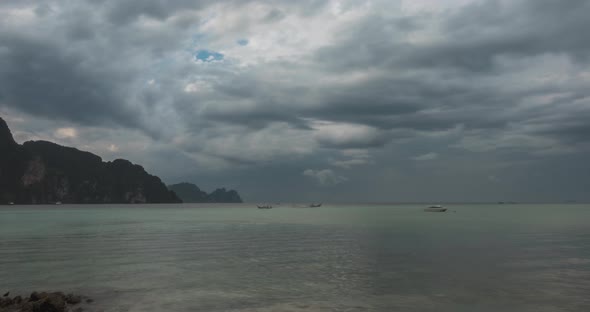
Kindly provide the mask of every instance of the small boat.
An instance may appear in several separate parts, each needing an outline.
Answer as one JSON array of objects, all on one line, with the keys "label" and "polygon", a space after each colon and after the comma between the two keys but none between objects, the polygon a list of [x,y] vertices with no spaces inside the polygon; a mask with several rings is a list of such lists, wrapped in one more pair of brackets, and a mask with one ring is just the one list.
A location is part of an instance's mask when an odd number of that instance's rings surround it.
[{"label": "small boat", "polygon": [[60,205],[63,203],[61,201],[57,201],[56,203],[55,201],[55,205]]},{"label": "small boat", "polygon": [[424,209],[425,212],[445,212],[449,209],[442,207],[444,206],[438,205],[433,205]]},{"label": "small boat", "polygon": [[320,207],[322,206],[322,203],[318,203],[320,204],[311,204],[307,207],[313,208]]},{"label": "small boat", "polygon": [[14,202],[9,202],[9,205],[14,205]]},{"label": "small boat", "polygon": [[257,205],[257,208],[260,209],[272,209],[272,206],[270,205],[261,205],[263,206]]}]

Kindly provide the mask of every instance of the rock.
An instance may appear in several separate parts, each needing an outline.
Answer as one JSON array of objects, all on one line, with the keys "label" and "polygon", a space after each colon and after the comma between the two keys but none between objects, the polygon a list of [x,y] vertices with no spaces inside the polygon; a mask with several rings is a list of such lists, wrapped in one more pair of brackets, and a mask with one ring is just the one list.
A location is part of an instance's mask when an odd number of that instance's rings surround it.
[{"label": "rock", "polygon": [[238,193],[234,190],[229,190],[229,191],[224,188],[219,188],[214,191],[208,195],[208,202],[215,203],[242,203],[242,200]]},{"label": "rock", "polygon": [[40,294],[37,292],[33,292],[29,297],[29,301],[34,301],[32,302],[40,300],[41,298]]},{"label": "rock", "polygon": [[21,179],[23,186],[28,187],[41,182],[44,178],[46,174],[46,167],[44,163],[40,157],[36,157],[27,163],[27,168]]},{"label": "rock", "polygon": [[24,302],[20,307],[20,311],[25,312],[34,312],[36,308],[38,309],[36,302]]},{"label": "rock", "polygon": [[185,182],[167,186],[169,190],[174,191],[177,196],[185,203],[205,203],[209,200],[207,198],[208,194],[200,189],[197,185],[190,183]]},{"label": "rock", "polygon": [[186,182],[170,185],[167,187],[175,193],[184,203],[241,203],[243,202],[239,194],[234,190],[227,190],[224,188],[217,189],[209,194],[199,189],[199,187],[194,184]]},{"label": "rock", "polygon": [[10,293],[11,292],[6,292],[3,296],[3,297],[7,297]]},{"label": "rock", "polygon": [[90,303],[94,302],[94,300],[89,298],[90,299],[86,299],[86,303]]},{"label": "rock", "polygon": [[3,307],[8,306],[12,304],[12,300],[9,298],[0,298],[0,307]]},{"label": "rock", "polygon": [[[28,299],[24,299],[20,296],[16,296],[12,299],[9,297],[0,297],[0,312],[69,312],[81,312],[83,308],[79,307],[75,309],[71,306],[81,303],[83,297],[78,295],[72,294],[65,295],[63,292],[32,292]],[[92,300],[88,298],[87,302],[92,302]]]},{"label": "rock", "polygon": [[64,312],[66,309],[66,305],[65,296],[61,293],[49,293],[46,297],[39,301],[39,308],[38,312]]},{"label": "rock", "polygon": [[69,304],[75,305],[81,303],[82,299],[81,296],[76,295],[69,293],[65,298],[66,302]]}]

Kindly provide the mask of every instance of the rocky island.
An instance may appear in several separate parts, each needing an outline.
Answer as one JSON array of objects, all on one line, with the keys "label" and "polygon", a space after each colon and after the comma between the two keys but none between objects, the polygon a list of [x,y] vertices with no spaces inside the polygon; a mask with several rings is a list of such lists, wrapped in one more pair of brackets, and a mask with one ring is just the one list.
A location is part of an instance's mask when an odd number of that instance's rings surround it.
[{"label": "rocky island", "polygon": [[237,191],[233,190],[227,190],[224,188],[219,188],[209,194],[201,190],[197,185],[186,182],[170,185],[167,187],[176,193],[181,200],[186,203],[241,203],[243,202]]},{"label": "rocky island", "polygon": [[156,176],[150,175],[140,165],[134,164],[127,160],[121,159],[105,162],[98,156],[91,153],[45,141],[28,141],[21,145],[15,142],[6,122],[0,117],[0,204],[35,204],[76,203],[101,204],[112,203],[177,203],[182,201]]}]

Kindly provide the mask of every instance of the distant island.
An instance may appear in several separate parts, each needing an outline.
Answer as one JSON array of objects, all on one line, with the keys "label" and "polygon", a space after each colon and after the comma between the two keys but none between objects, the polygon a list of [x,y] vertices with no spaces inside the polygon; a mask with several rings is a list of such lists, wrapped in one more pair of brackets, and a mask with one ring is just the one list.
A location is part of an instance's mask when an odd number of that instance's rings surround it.
[{"label": "distant island", "polygon": [[103,162],[100,157],[91,153],[45,141],[28,141],[21,145],[16,143],[8,126],[4,120],[0,117],[0,204],[43,204],[66,203],[91,203],[95,204],[114,203],[177,203],[182,202],[175,193],[167,188],[159,177],[148,174],[141,166],[124,159],[118,159],[111,162]]},{"label": "distant island", "polygon": [[186,203],[241,203],[243,202],[239,194],[234,190],[227,190],[224,188],[217,189],[209,194],[199,189],[197,185],[190,183],[185,182],[167,186],[172,191],[174,191],[181,200]]}]

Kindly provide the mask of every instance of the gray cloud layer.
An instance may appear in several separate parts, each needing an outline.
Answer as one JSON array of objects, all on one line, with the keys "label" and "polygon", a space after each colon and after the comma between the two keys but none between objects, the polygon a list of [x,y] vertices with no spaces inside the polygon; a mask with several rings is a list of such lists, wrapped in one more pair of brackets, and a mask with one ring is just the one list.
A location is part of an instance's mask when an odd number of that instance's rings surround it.
[{"label": "gray cloud layer", "polygon": [[[170,182],[190,179],[206,187],[225,185],[242,189],[246,198],[264,201],[269,195],[279,200],[536,200],[589,199],[580,185],[588,184],[588,166],[584,160],[590,146],[589,54],[590,4],[586,1],[521,0],[517,1],[353,1],[166,1],[54,1],[3,1],[0,5],[0,112],[6,117],[20,140],[46,138],[88,149],[107,157],[127,157],[146,166]],[[198,59],[199,50],[219,53],[218,59]],[[539,180],[557,174],[564,180],[549,186]],[[61,127],[76,130],[58,132]],[[56,137],[55,133],[75,134]]]}]

